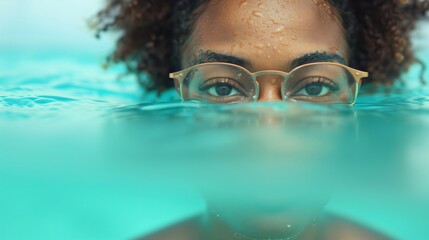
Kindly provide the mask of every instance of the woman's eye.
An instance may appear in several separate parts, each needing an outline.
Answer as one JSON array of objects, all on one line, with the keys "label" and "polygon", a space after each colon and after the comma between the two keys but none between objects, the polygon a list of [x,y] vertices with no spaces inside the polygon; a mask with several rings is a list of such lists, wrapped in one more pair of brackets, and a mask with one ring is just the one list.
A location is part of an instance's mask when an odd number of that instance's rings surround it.
[{"label": "woman's eye", "polygon": [[200,83],[199,83],[197,88],[191,89],[197,97],[202,100],[215,103],[229,103],[248,102],[254,100],[254,92],[252,86],[248,86],[249,84],[247,79],[224,77],[214,77],[210,78],[207,78]]},{"label": "woman's eye", "polygon": [[210,95],[222,97],[230,96],[239,94],[238,90],[229,84],[223,83],[217,83],[219,84],[215,84],[209,88],[207,90]]},{"label": "woman's eye", "polygon": [[312,79],[313,82],[310,82],[306,84],[297,92],[295,93],[299,96],[303,96],[316,97],[328,95],[331,93],[336,91],[337,87],[332,83],[328,80],[322,79]]},{"label": "woman's eye", "polygon": [[238,80],[227,78],[213,78],[208,80],[207,80],[200,85],[200,90],[210,96],[217,97],[225,97],[240,96],[244,96],[245,89],[244,91],[244,89],[238,81]]},{"label": "woman's eye", "polygon": [[303,88],[302,90],[297,93],[310,96],[322,96],[327,94],[330,92],[330,88],[327,86],[325,86],[321,83],[312,83]]}]

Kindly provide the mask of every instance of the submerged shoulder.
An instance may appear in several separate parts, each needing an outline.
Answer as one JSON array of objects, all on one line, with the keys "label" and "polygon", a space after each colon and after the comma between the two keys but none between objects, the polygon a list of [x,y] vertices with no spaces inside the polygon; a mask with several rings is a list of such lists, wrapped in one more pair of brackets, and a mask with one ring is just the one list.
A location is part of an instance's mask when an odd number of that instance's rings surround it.
[{"label": "submerged shoulder", "polygon": [[200,217],[194,217],[182,221],[171,226],[169,226],[161,230],[155,232],[149,235],[137,239],[140,240],[200,240],[200,231],[199,227]]},{"label": "submerged shoulder", "polygon": [[394,238],[389,237],[386,235],[352,221],[336,216],[330,216],[327,222],[327,226],[325,232],[326,239],[333,240],[389,240]]},{"label": "submerged shoulder", "polygon": [[[336,216],[331,215],[329,216],[325,216],[323,226],[316,234],[318,237],[312,234],[303,238],[304,239],[315,239],[338,240],[389,240],[393,238],[352,221]],[[187,219],[146,236],[138,238],[140,240],[201,240],[202,238],[200,225],[201,221],[201,217],[199,216]]]}]

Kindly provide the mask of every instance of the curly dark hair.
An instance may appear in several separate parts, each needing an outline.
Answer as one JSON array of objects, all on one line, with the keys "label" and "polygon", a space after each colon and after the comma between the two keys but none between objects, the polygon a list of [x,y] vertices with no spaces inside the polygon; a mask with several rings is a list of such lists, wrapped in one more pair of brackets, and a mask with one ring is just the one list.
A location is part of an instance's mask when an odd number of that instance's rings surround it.
[{"label": "curly dark hair", "polygon": [[[136,74],[140,84],[149,90],[156,90],[160,92],[173,86],[173,82],[166,77],[168,73],[179,70],[178,48],[192,29],[192,24],[195,18],[195,9],[208,0],[108,0],[107,6],[96,15],[94,25],[97,29],[97,37],[103,32],[111,30],[122,30],[122,35],[118,41],[115,52],[109,57],[109,61],[126,63],[130,73]],[[350,67],[369,71],[371,76],[365,82],[380,83],[389,85],[400,76],[401,72],[406,71],[412,63],[416,61],[411,45],[410,35],[418,19],[425,16],[429,8],[429,0],[327,0],[337,8],[342,18],[342,22],[347,33],[346,37],[351,49]]]}]

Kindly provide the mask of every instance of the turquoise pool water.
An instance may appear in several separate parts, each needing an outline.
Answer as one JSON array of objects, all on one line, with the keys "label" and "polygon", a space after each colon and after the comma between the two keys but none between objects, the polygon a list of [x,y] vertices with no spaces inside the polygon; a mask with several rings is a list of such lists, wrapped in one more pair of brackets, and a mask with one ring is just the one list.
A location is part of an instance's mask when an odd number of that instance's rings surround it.
[{"label": "turquoise pool water", "polygon": [[[103,71],[97,61],[84,60],[84,55],[70,55],[63,60],[54,55],[44,54],[10,62],[11,57],[2,58],[3,66],[10,65],[10,72],[3,67],[0,76],[0,143],[1,235],[7,239],[123,239],[141,235],[202,211],[205,207],[204,202],[194,189],[208,189],[233,195],[236,190],[246,192],[250,186],[261,194],[269,195],[282,189],[292,192],[294,185],[309,191],[328,186],[336,190],[325,209],[400,239],[426,239],[429,235],[426,226],[429,216],[427,177],[429,133],[429,89],[418,84],[419,66],[414,67],[409,80],[418,87],[401,86],[388,92],[362,93],[355,108],[275,103],[228,106],[214,106],[195,103],[184,104],[176,101],[174,92],[167,93],[159,99],[163,103],[152,103],[156,98],[155,94],[144,97],[132,79],[126,77],[117,81],[118,70]],[[312,167],[305,167],[301,175],[297,177],[288,165],[292,162],[309,162],[317,166],[316,176]],[[320,171],[324,181],[317,182],[317,175]]]},{"label": "turquoise pool water", "polygon": [[[159,97],[139,89],[132,76],[117,77],[124,71],[118,66],[105,71],[101,66],[102,54],[95,55],[87,49],[33,49],[11,48],[2,46],[0,57],[0,236],[5,239],[126,239],[142,235],[203,211],[206,206],[198,190],[239,198],[239,192],[247,196],[259,195],[281,197],[293,193],[312,193],[324,188],[332,192],[332,198],[324,209],[389,235],[396,239],[429,239],[427,224],[429,220],[429,188],[426,180],[429,167],[429,87],[421,84],[419,79],[421,67],[417,65],[402,77],[407,84],[400,84],[389,90],[363,91],[355,107],[329,107],[300,104],[269,103],[228,106],[217,106],[195,103],[181,103],[172,90]],[[425,48],[425,28],[421,27],[414,38],[419,57],[429,64],[429,50]]]}]

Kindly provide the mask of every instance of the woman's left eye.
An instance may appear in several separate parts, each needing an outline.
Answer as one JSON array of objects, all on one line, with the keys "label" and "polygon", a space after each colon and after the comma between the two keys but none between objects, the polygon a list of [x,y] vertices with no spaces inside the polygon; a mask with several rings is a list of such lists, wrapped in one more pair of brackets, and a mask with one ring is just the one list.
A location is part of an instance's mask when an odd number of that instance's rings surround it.
[{"label": "woman's left eye", "polygon": [[332,91],[331,87],[322,83],[318,82],[319,83],[311,83],[302,88],[301,90],[297,92],[299,95],[312,96],[323,96],[328,94]]},{"label": "woman's left eye", "polygon": [[214,96],[224,97],[231,96],[239,94],[238,90],[229,84],[225,83],[217,83],[219,84],[215,84],[208,89],[208,93]]},{"label": "woman's left eye", "polygon": [[299,89],[295,94],[296,96],[311,97],[321,97],[329,95],[339,90],[339,88],[338,84],[334,81],[327,78],[321,77],[310,77],[304,79],[300,81],[298,89]]}]

